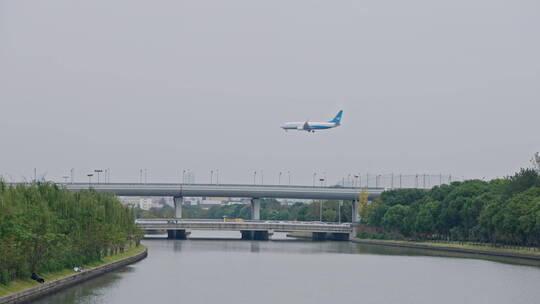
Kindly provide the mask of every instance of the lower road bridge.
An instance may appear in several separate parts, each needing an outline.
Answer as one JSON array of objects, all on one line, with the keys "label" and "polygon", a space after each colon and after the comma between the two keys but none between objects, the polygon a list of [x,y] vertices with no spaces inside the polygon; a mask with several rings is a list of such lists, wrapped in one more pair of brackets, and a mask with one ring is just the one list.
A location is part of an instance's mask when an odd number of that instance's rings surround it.
[{"label": "lower road bridge", "polygon": [[348,240],[352,237],[353,229],[352,224],[348,223],[339,224],[335,223],[310,222],[288,221],[262,221],[260,220],[227,222],[222,220],[200,219],[194,219],[190,220],[184,219],[138,219],[136,222],[139,227],[146,231],[167,231],[168,238],[173,239],[186,239],[192,230],[212,230],[241,231],[242,239],[249,240],[268,240],[271,235],[275,232],[299,232],[312,233],[313,239],[320,240],[328,239],[339,240]]}]

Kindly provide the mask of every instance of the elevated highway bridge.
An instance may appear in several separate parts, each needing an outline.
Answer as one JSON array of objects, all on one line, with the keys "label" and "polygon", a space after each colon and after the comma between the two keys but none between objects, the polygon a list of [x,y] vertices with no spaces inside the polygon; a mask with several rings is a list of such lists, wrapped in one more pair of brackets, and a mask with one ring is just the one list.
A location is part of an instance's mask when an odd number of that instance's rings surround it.
[{"label": "elevated highway bridge", "polygon": [[[67,189],[73,191],[78,191],[92,189],[98,192],[110,193],[121,196],[169,196],[174,197],[175,211],[175,218],[182,218],[182,205],[184,197],[228,197],[251,198],[251,220],[260,220],[260,199],[265,198],[300,199],[329,200],[344,200],[357,201],[362,190],[366,191],[370,199],[378,196],[386,189],[382,188],[336,187],[318,187],[286,185],[258,185],[236,184],[190,184],[158,183],[140,184],[142,183],[103,183],[99,184],[79,183],[60,184]],[[358,221],[356,204],[353,204],[353,222]]]},{"label": "elevated highway bridge", "polygon": [[[166,230],[169,238],[185,239],[191,230],[226,230],[241,231],[243,239],[268,239],[269,235],[275,231],[291,232],[295,231],[312,233],[315,239],[323,239],[328,236],[335,239],[348,239],[352,233],[352,224],[345,224],[313,222],[277,222],[260,220],[260,199],[267,198],[296,199],[331,200],[352,200],[352,222],[358,222],[358,211],[355,203],[359,198],[361,191],[365,190],[371,199],[380,195],[386,189],[380,188],[298,186],[290,185],[259,185],[237,184],[197,184],[151,183],[60,183],[58,185],[72,191],[93,190],[98,192],[114,194],[120,196],[169,196],[174,198],[175,212],[175,218],[167,220],[138,220],[137,225],[145,230]],[[182,219],[182,206],[184,197],[235,197],[251,199],[251,221],[239,222],[227,222],[212,220],[194,220]]]}]

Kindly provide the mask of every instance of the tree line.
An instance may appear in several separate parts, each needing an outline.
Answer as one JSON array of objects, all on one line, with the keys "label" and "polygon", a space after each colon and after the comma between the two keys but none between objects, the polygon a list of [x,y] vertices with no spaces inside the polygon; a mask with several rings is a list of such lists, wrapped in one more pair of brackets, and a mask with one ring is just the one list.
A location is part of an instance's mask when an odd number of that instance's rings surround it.
[{"label": "tree line", "polygon": [[[320,202],[314,202],[309,204],[297,202],[292,205],[284,205],[274,199],[261,199],[261,208],[260,215],[262,220],[278,220],[301,221],[319,221],[320,217]],[[232,205],[216,205],[204,210],[198,206],[183,205],[183,217],[194,219],[221,219],[225,216],[229,218],[241,218],[246,220],[251,218],[251,208],[249,204],[236,204]],[[166,204],[159,208],[152,208],[148,211],[137,208],[135,210],[137,218],[174,218],[174,209]],[[338,222],[339,218],[338,201],[323,201],[322,221],[329,222]],[[341,222],[351,222],[351,202],[344,202],[341,208]]]},{"label": "tree line", "polygon": [[44,183],[36,183],[31,185],[11,187],[0,180],[0,284],[7,284],[12,280],[20,278],[29,278],[32,273],[41,273],[70,268],[98,261],[104,256],[124,251],[125,247],[131,243],[138,245],[143,232],[135,226],[133,210],[129,207],[121,205],[118,199],[112,195],[99,193],[92,191],[71,192],[52,184]]},{"label": "tree line", "polygon": [[361,207],[361,222],[372,229],[371,236],[394,238],[408,238],[423,240],[438,240],[465,241],[524,246],[540,246],[540,177],[535,169],[522,169],[517,173],[504,179],[495,179],[490,181],[472,180],[434,187],[430,190],[403,189],[387,191],[372,203]]}]

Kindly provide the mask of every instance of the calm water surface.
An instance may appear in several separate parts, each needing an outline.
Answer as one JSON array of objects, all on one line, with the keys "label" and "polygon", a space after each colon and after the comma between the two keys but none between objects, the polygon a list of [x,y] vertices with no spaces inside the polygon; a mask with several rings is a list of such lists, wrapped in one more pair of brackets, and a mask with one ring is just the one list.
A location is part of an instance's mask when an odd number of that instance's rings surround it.
[{"label": "calm water surface", "polygon": [[[461,255],[449,255],[436,252],[363,245],[346,242],[316,242],[291,240],[281,235],[275,235],[275,241],[253,241],[206,239],[195,239],[184,241],[160,239],[143,241],[149,249],[149,258],[125,268],[44,298],[36,303],[287,303],[304,304],[349,302],[362,303],[515,303],[540,303],[540,267],[509,264],[504,262],[480,260]],[[234,233],[196,232],[192,237],[240,237]]]}]

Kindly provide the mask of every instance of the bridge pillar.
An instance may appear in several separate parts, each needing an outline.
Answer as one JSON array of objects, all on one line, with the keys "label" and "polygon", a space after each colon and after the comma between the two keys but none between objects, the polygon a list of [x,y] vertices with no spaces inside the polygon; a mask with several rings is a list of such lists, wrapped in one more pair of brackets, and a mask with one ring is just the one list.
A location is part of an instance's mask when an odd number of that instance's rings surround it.
[{"label": "bridge pillar", "polygon": [[322,241],[326,240],[326,237],[327,233],[325,232],[313,232],[312,235],[312,240],[317,241]]},{"label": "bridge pillar", "polygon": [[174,197],[175,216],[175,218],[179,219],[182,218],[182,211],[183,197]]},{"label": "bridge pillar", "polygon": [[273,233],[273,231],[261,230],[242,230],[241,232],[242,236],[242,240],[269,240],[269,238]]},{"label": "bridge pillar", "polygon": [[167,238],[170,239],[186,240],[188,235],[190,234],[190,232],[185,230],[167,230]]},{"label": "bridge pillar", "polygon": [[351,201],[352,209],[352,223],[358,223],[359,221],[358,206],[358,202],[356,200],[352,200],[354,201]]},{"label": "bridge pillar", "polygon": [[248,230],[242,230],[241,233],[241,239],[244,240],[253,240],[254,235],[254,231]]},{"label": "bridge pillar", "polygon": [[256,198],[253,198],[251,201],[251,219],[254,220],[260,220],[260,199]]}]

